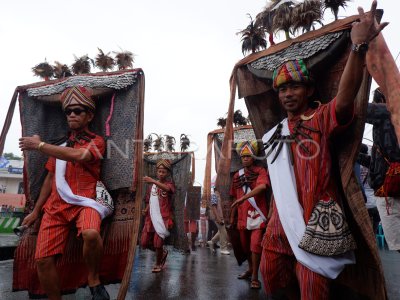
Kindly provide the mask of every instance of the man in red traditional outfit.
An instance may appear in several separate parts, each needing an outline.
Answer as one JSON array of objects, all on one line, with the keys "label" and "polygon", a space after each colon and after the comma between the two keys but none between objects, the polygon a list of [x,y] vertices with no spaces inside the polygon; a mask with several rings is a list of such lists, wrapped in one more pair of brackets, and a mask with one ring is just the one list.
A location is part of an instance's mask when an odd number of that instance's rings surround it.
[{"label": "man in red traditional outfit", "polygon": [[231,224],[234,224],[233,216],[237,214],[237,228],[240,233],[240,240],[243,252],[247,254],[248,264],[248,270],[242,274],[238,276],[238,279],[251,279],[251,288],[256,289],[261,288],[261,284],[258,278],[258,273],[262,249],[261,244],[262,239],[267,222],[267,208],[266,189],[269,184],[267,176],[267,172],[265,168],[254,164],[254,157],[257,155],[258,149],[257,141],[247,141],[238,143],[237,150],[242,162],[243,168],[236,172],[233,177],[230,194],[234,201],[232,205],[231,220]]},{"label": "man in red traditional outfit", "polygon": [[161,272],[167,258],[168,252],[164,247],[164,239],[169,236],[169,229],[171,229],[173,224],[172,217],[172,196],[175,191],[175,186],[172,180],[168,178],[171,173],[171,162],[166,159],[162,159],[157,162],[156,169],[156,174],[158,181],[148,176],[143,177],[143,181],[150,184],[148,187],[145,199],[147,206],[142,212],[145,217],[145,221],[141,238],[141,246],[145,249],[155,250],[156,254],[156,263],[152,270],[153,273],[157,273]]},{"label": "man in red traditional outfit", "polygon": [[263,242],[263,250],[261,262],[261,269],[267,294],[277,295],[297,280],[300,288],[301,299],[329,299],[329,283],[339,275],[347,264],[355,264],[354,252],[355,243],[341,208],[339,189],[334,179],[330,146],[333,137],[339,135],[352,122],[354,110],[354,101],[362,81],[363,69],[368,43],[386,26],[374,24],[376,5],[374,1],[370,13],[366,14],[359,7],[360,21],[354,23],[351,32],[352,49],[341,79],[337,96],[329,103],[313,109],[309,107],[309,99],[314,91],[311,77],[303,61],[289,61],[276,70],[273,77],[273,87],[277,90],[280,103],[287,113],[287,118],[263,136],[263,141],[266,145],[266,152],[269,176],[274,197],[272,213]]},{"label": "man in red traditional outfit", "polygon": [[83,238],[83,256],[86,262],[88,270],[88,283],[94,299],[109,299],[109,295],[100,281],[99,274],[100,263],[103,252],[103,243],[100,233],[101,220],[109,213],[101,209],[94,199],[96,195],[96,184],[100,176],[101,161],[105,148],[105,144],[103,138],[89,131],[88,126],[94,116],[95,104],[90,89],[78,86],[66,89],[61,95],[62,107],[66,115],[70,132],[63,145],[53,145],[42,142],[39,136],[25,137],[20,138],[20,148],[24,151],[39,151],[46,155],[50,156],[46,165],[47,173],[38,199],[33,210],[24,220],[22,225],[30,226],[43,213],[37,241],[35,256],[38,274],[41,284],[49,299],[61,299],[59,279],[56,268],[56,262],[65,250],[68,235],[72,224],[78,228],[78,236]]}]

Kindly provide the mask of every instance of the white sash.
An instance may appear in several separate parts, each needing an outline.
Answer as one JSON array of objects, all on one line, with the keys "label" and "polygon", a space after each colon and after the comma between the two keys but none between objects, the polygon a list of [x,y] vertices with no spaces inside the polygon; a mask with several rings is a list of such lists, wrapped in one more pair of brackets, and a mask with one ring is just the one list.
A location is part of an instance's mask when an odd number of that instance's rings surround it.
[{"label": "white sash", "polygon": [[163,239],[164,239],[170,235],[169,231],[166,229],[165,224],[162,217],[159,204],[158,191],[158,187],[154,184],[153,183],[151,190],[150,198],[149,202],[150,210],[150,215],[152,223],[157,234]]},{"label": "white sash", "polygon": [[[261,210],[258,206],[256,202],[254,197],[250,197],[252,198],[248,198],[247,200],[258,213],[263,221],[264,223],[265,221],[266,223],[267,219]],[[247,190],[245,185],[243,185],[242,188],[245,194],[249,193],[251,190],[252,189],[248,186],[247,185]],[[243,168],[239,170],[239,176],[245,175],[244,174],[244,168]]]},{"label": "white sash", "polygon": [[[93,199],[73,194],[73,193],[65,178],[65,176],[67,161],[58,159],[56,159],[56,173],[55,171],[56,179],[56,183],[57,191],[61,198],[61,199],[70,204],[94,208],[100,215],[102,220],[109,214],[109,210],[104,206],[100,204]],[[65,143],[61,145],[61,146],[65,146]]]},{"label": "white sash", "polygon": [[[344,268],[346,264],[354,264],[355,260],[354,251],[349,251],[344,254],[330,257],[312,254],[301,249],[298,246],[305,232],[306,227],[303,216],[303,209],[299,203],[296,184],[296,180],[293,167],[290,161],[289,147],[288,143],[284,143],[281,152],[273,164],[271,162],[275,154],[278,147],[275,148],[267,159],[269,174],[276,205],[281,223],[287,237],[292,250],[297,260],[302,264],[314,272],[331,279],[335,279],[341,272]],[[275,132],[277,125],[263,136],[262,140],[265,144]],[[282,135],[289,135],[288,122],[286,118],[282,123]]]}]

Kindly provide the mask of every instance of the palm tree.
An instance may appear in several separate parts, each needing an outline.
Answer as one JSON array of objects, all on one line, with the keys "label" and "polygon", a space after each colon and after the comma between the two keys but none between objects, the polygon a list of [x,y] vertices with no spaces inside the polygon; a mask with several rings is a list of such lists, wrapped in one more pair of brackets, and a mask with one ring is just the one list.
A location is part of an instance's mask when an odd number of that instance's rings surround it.
[{"label": "palm tree", "polygon": [[106,55],[100,48],[98,48],[99,52],[99,54],[97,55],[95,60],[96,66],[104,72],[107,72],[108,70],[112,70],[115,64],[115,60],[110,56],[109,57],[110,52],[109,51]]},{"label": "palm tree", "polygon": [[150,133],[143,142],[144,152],[149,152],[152,148],[152,142],[153,144],[152,136]]},{"label": "palm tree", "polygon": [[241,35],[242,47],[242,52],[244,56],[246,52],[256,53],[255,52],[261,49],[265,49],[267,46],[267,42],[265,38],[265,33],[263,29],[255,26],[253,21],[250,15],[248,13],[248,17],[249,16],[251,21],[249,25],[243,30],[237,33],[237,35]]},{"label": "palm tree", "polygon": [[321,0],[305,0],[305,1],[295,6],[292,13],[293,19],[293,32],[298,30],[303,29],[303,33],[312,29],[315,29],[314,23],[318,23],[323,26],[322,20],[323,18],[323,6]]},{"label": "palm tree", "polygon": [[335,20],[338,20],[338,12],[340,7],[345,8],[347,4],[345,3],[350,0],[324,0],[324,5],[325,9],[330,8],[333,14],[334,14]]},{"label": "palm tree", "polygon": [[153,134],[157,137],[153,142],[153,149],[158,152],[162,152],[164,148],[164,139],[162,135],[158,135],[154,133]]},{"label": "palm tree", "polygon": [[166,150],[170,152],[171,152],[175,151],[175,147],[176,141],[174,137],[169,135],[165,135],[165,142]]},{"label": "palm tree", "polygon": [[45,62],[40,63],[34,67],[33,66],[32,70],[35,76],[37,76],[45,80],[46,81],[53,77],[54,72],[53,67],[45,60]]},{"label": "palm tree", "polygon": [[189,141],[188,135],[185,134],[181,134],[180,137],[180,142],[181,152],[185,152],[190,146],[190,139]]},{"label": "palm tree", "polygon": [[54,72],[54,77],[58,79],[59,79],[67,77],[72,76],[72,72],[68,66],[57,61],[55,61],[53,66]]}]

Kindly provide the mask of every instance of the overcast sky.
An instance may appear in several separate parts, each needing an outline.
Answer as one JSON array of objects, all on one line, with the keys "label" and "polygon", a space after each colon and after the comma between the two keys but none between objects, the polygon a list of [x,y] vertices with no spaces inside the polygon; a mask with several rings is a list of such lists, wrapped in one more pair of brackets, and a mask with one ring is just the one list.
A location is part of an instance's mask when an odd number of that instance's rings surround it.
[{"label": "overcast sky", "polygon": [[[216,129],[217,118],[226,114],[229,98],[229,78],[235,63],[242,58],[240,37],[235,34],[249,24],[248,12],[254,17],[266,4],[266,0],[205,0],[201,1],[181,0],[135,0],[93,1],[20,0],[2,2],[0,12],[1,63],[0,82],[0,124],[3,125],[11,97],[16,86],[41,81],[32,74],[31,68],[45,59],[52,64],[56,60],[66,64],[72,64],[75,55],[79,57],[86,54],[94,58],[98,53],[97,46],[105,52],[127,50],[136,54],[134,67],[142,68],[145,74],[145,117],[144,134],[155,133],[172,135],[178,140],[181,133],[189,134],[196,157],[196,182],[203,183],[207,132]],[[377,7],[385,9],[383,20],[391,22],[383,32],[394,57],[400,52],[399,26],[398,1],[380,0]],[[4,150],[20,155],[18,140],[21,130],[17,108]],[[340,9],[339,16],[344,17],[357,13],[357,5],[369,10],[371,0],[355,0],[348,3],[346,10]],[[248,116],[243,99],[238,99],[234,109],[240,109]],[[333,20],[330,13],[325,13],[325,25]]]}]

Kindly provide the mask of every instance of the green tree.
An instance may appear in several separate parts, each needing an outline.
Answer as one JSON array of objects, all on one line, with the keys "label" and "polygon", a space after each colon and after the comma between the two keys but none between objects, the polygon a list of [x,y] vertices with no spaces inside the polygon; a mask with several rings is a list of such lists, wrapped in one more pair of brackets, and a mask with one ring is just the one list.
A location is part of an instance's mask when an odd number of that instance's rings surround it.
[{"label": "green tree", "polygon": [[10,152],[11,153],[4,153],[3,156],[5,158],[8,160],[22,160],[22,157],[16,155]]}]

